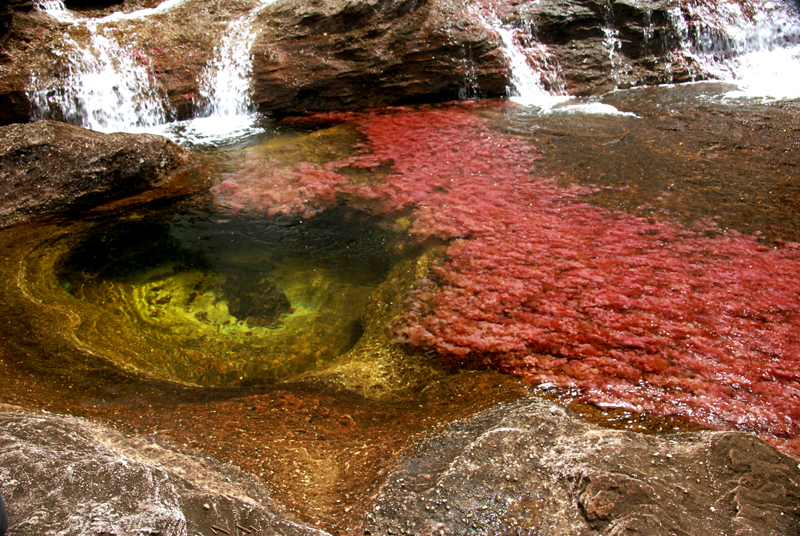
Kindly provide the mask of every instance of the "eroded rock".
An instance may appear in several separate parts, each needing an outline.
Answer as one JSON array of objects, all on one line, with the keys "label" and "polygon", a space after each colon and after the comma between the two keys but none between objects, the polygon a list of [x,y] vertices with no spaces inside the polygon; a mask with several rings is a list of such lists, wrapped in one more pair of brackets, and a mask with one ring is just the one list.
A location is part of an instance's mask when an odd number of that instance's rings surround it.
[{"label": "eroded rock", "polygon": [[255,101],[263,111],[296,112],[341,109],[414,102],[453,100],[462,95],[504,97],[508,80],[507,67],[495,37],[473,19],[463,5],[447,0],[431,2],[408,0],[397,2],[382,0],[362,0],[355,2],[288,2],[265,11],[260,19],[263,30],[254,48],[253,92]]},{"label": "eroded rock", "polygon": [[232,466],[219,464],[206,457],[187,455],[160,444],[151,438],[123,436],[111,428],[78,418],[23,411],[9,406],[0,406],[0,488],[7,505],[11,533],[17,536],[59,533],[64,535],[109,534],[125,535],[142,534],[183,535],[212,534],[212,525],[233,533],[243,534],[237,526],[248,528],[251,532],[292,536],[328,534],[289,518],[269,497],[269,491],[264,484]]},{"label": "eroded rock", "polygon": [[188,168],[196,159],[191,153],[163,137],[146,134],[103,134],[53,121],[41,121],[28,124],[16,124],[0,127],[0,227],[5,227],[39,217],[67,210],[87,207],[163,185],[181,171]]},{"label": "eroded rock", "polygon": [[364,528],[370,535],[398,533],[400,527],[408,534],[646,534],[650,535],[795,534],[800,530],[800,459],[783,453],[754,436],[742,433],[718,432],[648,435],[599,428],[548,402],[525,400],[509,405],[501,405],[453,425],[442,434],[432,438],[406,457],[371,501],[364,518]]},{"label": "eroded rock", "polygon": [[523,24],[528,30],[529,37],[546,45],[549,63],[557,74],[545,82],[553,89],[560,89],[574,95],[595,95],[622,87],[686,82],[692,79],[708,77],[692,70],[691,61],[683,52],[679,27],[679,2],[672,0],[545,0],[538,2],[523,2],[507,11],[502,18],[512,24]]},{"label": "eroded rock", "polygon": [[[742,47],[726,37],[722,22],[709,15],[710,3],[697,10],[677,0],[552,0],[511,2],[476,0],[465,4],[454,0],[336,0],[327,2],[291,0],[270,3],[244,0],[221,3],[211,0],[189,0],[160,14],[112,23],[113,36],[150,75],[154,92],[164,103],[164,120],[183,119],[202,112],[209,104],[199,84],[207,68],[217,62],[215,51],[234,22],[254,18],[250,96],[259,110],[280,115],[372,106],[453,100],[462,97],[504,98],[510,84],[509,60],[500,35],[489,21],[498,19],[510,30],[547,88],[575,95],[597,95],[619,88],[713,78],[694,58],[698,48],[702,50],[711,39],[720,49]],[[16,11],[0,56],[0,122],[21,121],[33,116],[73,121],[74,110],[31,110],[47,102],[71,101],[63,92],[68,73],[82,70],[79,50],[89,44],[89,30],[81,23],[59,22],[36,9],[28,13]],[[155,3],[131,0],[99,10],[99,6],[114,0],[94,0],[95,9],[80,13],[97,16],[115,11],[130,12]],[[753,15],[746,9],[740,24],[750,24]],[[773,16],[782,17],[790,12],[777,11]],[[761,3],[752,10],[768,9]]]},{"label": "eroded rock", "polygon": [[[414,102],[452,100],[462,95],[504,96],[507,83],[507,68],[494,36],[470,19],[464,6],[451,0],[433,2],[372,0],[321,2],[290,0],[265,6],[249,0],[221,3],[209,0],[190,0],[158,16],[128,20],[115,26],[114,36],[151,72],[156,92],[164,99],[167,120],[192,116],[207,104],[200,90],[200,75],[214,60],[215,49],[231,23],[256,10],[251,99],[262,111],[281,114]],[[79,25],[58,21],[37,10],[14,18],[0,64],[0,101],[7,109],[0,114],[0,122],[21,121],[35,115],[28,92],[35,77],[41,100],[63,101],[64,82],[70,71],[81,70],[75,46],[86,46],[88,32]],[[63,109],[43,113],[46,118],[73,121]],[[107,10],[131,11],[140,6],[133,0]]]}]

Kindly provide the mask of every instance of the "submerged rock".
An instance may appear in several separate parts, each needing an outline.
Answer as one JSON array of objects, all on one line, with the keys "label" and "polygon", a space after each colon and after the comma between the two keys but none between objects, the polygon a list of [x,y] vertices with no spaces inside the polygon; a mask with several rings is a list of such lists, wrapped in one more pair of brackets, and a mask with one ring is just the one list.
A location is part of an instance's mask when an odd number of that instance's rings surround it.
[{"label": "submerged rock", "polygon": [[600,428],[577,418],[562,407],[543,401],[524,400],[513,404],[496,406],[471,419],[455,423],[408,454],[368,505],[363,521],[364,534],[392,534],[401,526],[410,534],[605,534],[666,534],[797,534],[800,529],[800,458],[782,453],[754,436],[742,433],[713,432],[649,435]]},{"label": "submerged rock", "polygon": [[240,526],[257,533],[291,536],[328,534],[291,519],[269,499],[269,491],[261,482],[232,466],[219,464],[206,457],[183,454],[148,438],[124,436],[111,428],[78,418],[48,414],[36,414],[0,405],[0,488],[7,504],[11,532],[16,536],[50,534],[74,535],[97,534],[167,534],[177,536],[211,533],[214,525],[214,532],[240,533]]},{"label": "submerged rock", "polygon": [[163,185],[195,161],[191,153],[163,137],[146,134],[103,134],[53,121],[41,121],[29,124],[17,124],[0,127],[0,228],[20,223],[35,218],[67,210],[84,208]]},{"label": "submerged rock", "polygon": [[[605,429],[589,424],[554,403],[527,399],[509,404],[500,404],[469,419],[458,421],[405,454],[372,498],[339,523],[342,534],[592,534],[796,534],[800,528],[800,458],[779,452],[753,435],[719,432],[649,435]],[[56,533],[68,535],[89,533],[194,535],[211,533],[212,526],[238,533],[238,527],[265,534],[324,536],[328,533],[293,519],[271,499],[268,485],[233,466],[220,464],[208,457],[180,451],[153,437],[124,436],[110,427],[79,418],[32,412],[0,406],[0,488],[8,507],[11,532],[16,535]]]}]

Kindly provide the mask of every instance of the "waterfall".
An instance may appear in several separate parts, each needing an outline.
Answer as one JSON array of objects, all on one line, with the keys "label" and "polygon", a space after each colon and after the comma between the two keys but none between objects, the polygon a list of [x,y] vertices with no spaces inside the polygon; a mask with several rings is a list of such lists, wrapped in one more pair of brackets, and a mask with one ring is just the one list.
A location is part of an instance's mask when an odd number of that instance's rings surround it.
[{"label": "waterfall", "polygon": [[608,52],[609,60],[611,67],[611,75],[618,87],[620,80],[620,70],[623,63],[620,51],[622,46],[622,42],[619,38],[619,30],[616,28],[612,6],[605,3],[602,7],[604,23],[602,30],[604,36],[603,41],[603,45]]},{"label": "waterfall", "polygon": [[38,8],[70,26],[64,35],[67,50],[54,50],[55,54],[63,58],[67,68],[67,77],[56,82],[51,79],[46,81],[34,75],[28,86],[28,96],[32,106],[32,119],[54,118],[103,132],[148,130],[167,121],[168,111],[153,82],[147,59],[130,46],[122,44],[115,35],[114,22],[139,18],[166,11],[186,0],[168,0],[157,7],[125,14],[119,13],[96,19],[75,17],[60,0],[47,0],[37,3]]},{"label": "waterfall", "polygon": [[252,73],[253,60],[251,51],[257,36],[254,26],[258,14],[266,7],[277,0],[263,0],[256,7],[241,18],[231,22],[225,32],[219,44],[214,48],[214,56],[198,78],[200,99],[198,117],[169,126],[164,133],[167,135],[195,145],[215,144],[223,141],[232,142],[262,131],[259,126],[260,116],[255,112],[250,95],[250,84]]},{"label": "waterfall", "polygon": [[[570,98],[558,90],[552,92],[547,89],[543,81],[547,77],[554,78],[552,71],[548,73],[543,70],[535,70],[526,53],[518,42],[515,29],[505,27],[497,16],[491,13],[487,15],[473,9],[474,16],[486,28],[499,36],[502,42],[502,50],[508,62],[512,87],[509,87],[510,100],[526,106],[536,106],[546,110]],[[532,55],[542,59],[541,63],[549,67],[546,48],[543,44],[536,42],[528,51]]]},{"label": "waterfall", "polygon": [[800,8],[793,2],[786,0],[763,0],[742,4],[735,2],[718,3],[706,0],[686,4],[670,11],[670,17],[681,38],[684,53],[695,64],[695,75],[699,78],[710,77],[736,85],[738,89],[727,96],[732,97],[740,96],[779,99],[800,97],[800,27]]},{"label": "waterfall", "polygon": [[250,96],[250,82],[252,71],[251,49],[257,36],[254,27],[257,15],[274,0],[264,0],[244,16],[230,23],[205,70],[198,76],[199,94],[198,117],[192,120],[167,123],[170,113],[154,82],[147,58],[132,48],[121,43],[115,36],[117,22],[144,18],[171,10],[188,0],[167,0],[156,7],[127,13],[118,12],[96,19],[77,17],[67,10],[61,0],[39,0],[37,8],[70,25],[65,33],[65,50],[53,50],[66,66],[67,76],[57,82],[33,75],[28,86],[28,96],[33,108],[32,119],[54,118],[102,132],[122,131],[135,132],[147,131],[159,133],[179,141],[199,145],[240,138],[259,130],[259,116],[254,112]]},{"label": "waterfall", "polygon": [[[634,114],[619,111],[613,106],[598,102],[588,102],[569,96],[564,89],[557,67],[554,67],[544,44],[535,40],[523,46],[517,39],[517,30],[505,27],[497,17],[492,15],[487,18],[484,14],[474,11],[472,12],[484,27],[500,36],[502,43],[502,50],[508,62],[512,86],[509,90],[509,99],[521,105],[537,109],[541,113],[573,113],[627,115],[634,116]],[[535,31],[531,28],[528,33],[535,36]],[[545,86],[546,80],[550,89]],[[537,61],[532,62],[531,58]]]}]

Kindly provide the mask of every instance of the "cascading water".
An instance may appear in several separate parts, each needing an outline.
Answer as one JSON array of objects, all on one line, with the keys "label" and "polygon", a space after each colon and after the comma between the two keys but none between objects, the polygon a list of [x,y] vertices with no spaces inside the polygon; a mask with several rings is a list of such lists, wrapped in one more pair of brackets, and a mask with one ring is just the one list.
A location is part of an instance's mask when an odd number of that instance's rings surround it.
[{"label": "cascading water", "polygon": [[737,85],[738,89],[728,96],[761,97],[779,99],[800,97],[800,86],[796,82],[800,77],[800,10],[794,2],[766,0],[745,5],[735,2],[718,3],[705,1],[686,3],[670,12],[672,21],[681,38],[684,54],[694,61],[696,78],[714,78]]},{"label": "cascading water", "polygon": [[254,22],[261,10],[275,0],[264,0],[241,18],[233,21],[214,50],[214,57],[199,76],[199,117],[186,121],[168,122],[170,114],[165,98],[156,88],[147,58],[129,46],[123,45],[117,37],[115,23],[139,19],[167,12],[187,0],[167,0],[156,7],[128,13],[116,12],[104,17],[95,19],[75,17],[60,0],[47,0],[36,4],[38,8],[70,26],[65,38],[66,50],[57,53],[66,60],[67,76],[56,85],[36,76],[31,79],[28,91],[35,119],[54,118],[100,131],[156,132],[181,142],[198,145],[241,139],[260,131],[258,114],[254,112],[249,94],[252,65],[251,49],[255,40]]},{"label": "cascading water", "polygon": [[605,23],[602,29],[604,35],[603,44],[607,50],[611,67],[611,75],[615,82],[619,85],[621,62],[620,51],[622,43],[619,37],[619,31],[616,27],[614,19],[613,12],[611,4],[603,5],[603,12]]},{"label": "cascading water", "polygon": [[74,17],[60,0],[50,0],[36,4],[38,8],[59,20],[71,25],[64,38],[67,50],[59,52],[67,64],[67,77],[56,86],[52,81],[48,83],[34,76],[28,87],[29,99],[33,106],[33,119],[56,118],[102,132],[147,130],[164,123],[169,115],[164,100],[155,87],[147,59],[119,41],[115,34],[113,23],[147,16],[172,9],[185,0],[169,0],[158,7],[125,14],[119,13],[96,19]]},{"label": "cascading water", "polygon": [[[735,85],[737,90],[726,93],[728,97],[796,98],[800,95],[800,85],[793,83],[800,78],[800,9],[792,1],[762,0],[754,3],[697,1],[684,1],[668,13],[670,27],[679,38],[680,46],[669,56],[688,59],[691,72],[696,80],[714,79]],[[500,37],[511,74],[510,100],[546,111],[566,110],[573,111],[613,112],[608,106],[573,106],[575,99],[564,105],[564,92],[546,88],[542,81],[546,73],[540,66],[532,66],[531,58],[548,58],[547,47],[537,40],[535,31],[528,31],[531,39],[519,39],[520,30],[504,26],[497,15],[474,12],[478,21]],[[611,80],[620,85],[623,72],[632,60],[624,55],[621,25],[628,23],[616,20],[613,2],[602,5],[603,32],[602,45],[607,49]],[[653,45],[654,33],[652,13],[648,12],[643,35],[645,49]]]},{"label": "cascading water", "polygon": [[[498,17],[492,13],[486,14],[473,10],[475,17],[484,27],[497,34],[502,40],[502,48],[507,60],[511,75],[512,86],[509,90],[511,100],[526,106],[535,106],[544,109],[548,109],[569,99],[563,92],[557,89],[553,91],[547,89],[542,81],[545,76],[554,81],[558,78],[551,68],[549,74],[542,70],[535,70],[529,61],[528,56],[517,41],[515,30],[504,26]],[[546,46],[537,42],[527,50],[534,56],[542,58],[542,63],[548,67]],[[555,88],[560,84],[554,83]]]},{"label": "cascading water", "polygon": [[195,145],[213,144],[218,142],[239,140],[262,131],[258,125],[260,117],[253,108],[250,93],[250,82],[252,71],[252,57],[251,50],[257,36],[254,26],[258,13],[276,0],[263,0],[257,6],[243,17],[230,23],[221,40],[214,50],[214,57],[199,77],[200,111],[199,116],[191,120],[178,123],[167,128],[165,134]]}]

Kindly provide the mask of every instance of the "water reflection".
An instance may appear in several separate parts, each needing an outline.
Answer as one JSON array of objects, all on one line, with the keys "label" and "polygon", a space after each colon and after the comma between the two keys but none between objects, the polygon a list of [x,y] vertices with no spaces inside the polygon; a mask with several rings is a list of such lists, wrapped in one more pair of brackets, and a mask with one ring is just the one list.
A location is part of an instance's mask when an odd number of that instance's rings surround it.
[{"label": "water reflection", "polygon": [[656,215],[688,223],[711,218],[720,226],[759,236],[766,241],[800,241],[800,195],[794,176],[800,161],[800,142],[798,138],[799,101],[765,103],[745,99],[733,100],[726,98],[730,85],[713,83],[699,83],[672,87],[655,87],[614,92],[605,96],[603,102],[637,116],[601,115],[542,114],[532,109],[512,110],[496,120],[499,127],[536,145],[547,156],[539,165],[562,179],[562,184],[577,182],[605,187],[590,197],[591,201],[609,209],[645,215]]}]

